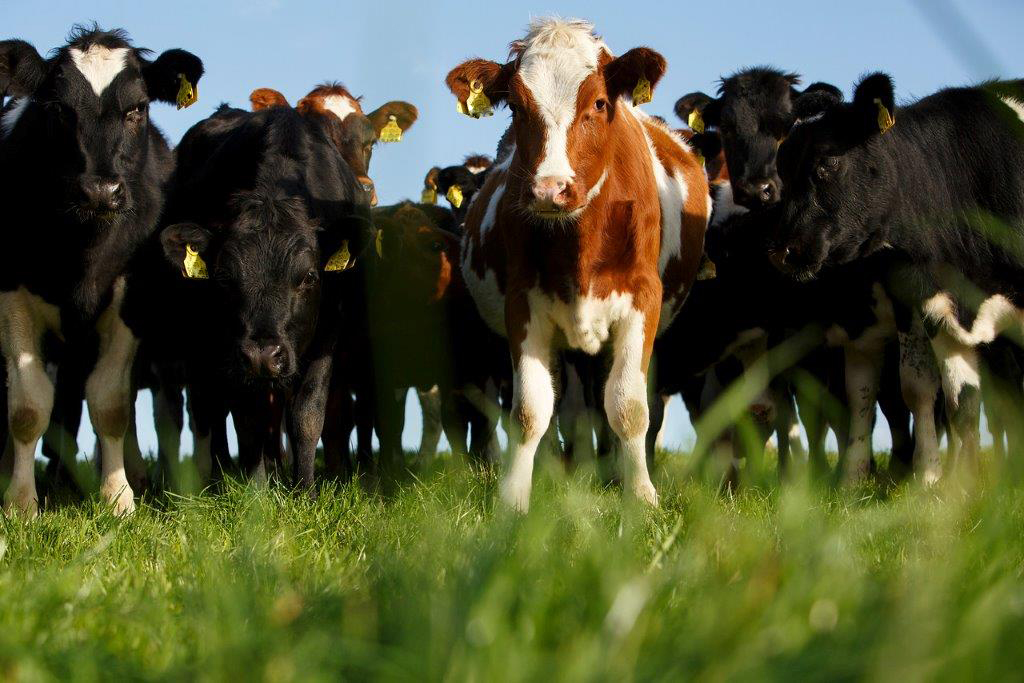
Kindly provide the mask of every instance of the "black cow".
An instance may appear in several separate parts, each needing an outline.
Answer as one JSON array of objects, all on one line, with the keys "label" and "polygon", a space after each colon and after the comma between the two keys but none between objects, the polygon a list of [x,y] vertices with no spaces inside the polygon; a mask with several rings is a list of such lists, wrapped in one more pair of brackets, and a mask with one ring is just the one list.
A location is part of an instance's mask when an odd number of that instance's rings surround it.
[{"label": "black cow", "polygon": [[[968,454],[978,447],[979,352],[1006,330],[1019,331],[1024,278],[1021,254],[1024,240],[1024,81],[996,82],[977,87],[946,89],[906,107],[895,108],[892,80],[877,72],[858,83],[851,103],[835,102],[818,119],[797,125],[780,148],[779,163],[784,189],[774,255],[777,266],[798,279],[810,279],[836,265],[883,261],[885,290],[894,301],[901,348],[901,379],[904,395],[915,418],[916,460],[926,482],[933,482],[941,473],[932,413],[940,382],[954,428]],[[864,463],[853,463],[862,472]]]},{"label": "black cow", "polygon": [[736,203],[752,210],[778,202],[781,189],[775,161],[777,147],[800,116],[819,109],[822,99],[841,98],[841,91],[827,83],[815,83],[800,91],[796,87],[800,82],[799,75],[767,67],[753,67],[741,70],[721,80],[717,99],[700,92],[691,93],[679,99],[675,106],[676,113],[698,133],[704,132],[704,126],[716,128],[721,136]]},{"label": "black cow", "polygon": [[170,49],[151,62],[148,50],[133,47],[125,31],[94,28],[74,27],[66,44],[45,60],[25,41],[11,40],[0,43],[0,90],[17,98],[4,112],[0,144],[0,200],[5,208],[7,247],[0,273],[0,334],[8,367],[10,420],[15,456],[13,479],[5,495],[5,507],[31,515],[37,511],[37,498],[33,472],[36,443],[49,421],[54,389],[45,371],[40,341],[47,329],[59,333],[70,346],[98,348],[86,385],[86,398],[102,451],[101,495],[120,514],[134,509],[133,494],[123,472],[123,441],[130,410],[130,372],[137,342],[119,315],[125,291],[123,274],[134,253],[155,228],[162,206],[162,188],[172,169],[172,154],[163,136],[149,120],[149,105],[153,99],[185,106],[195,100],[195,88],[203,70],[201,60],[186,51]]},{"label": "black cow", "polygon": [[432,167],[425,178],[423,198],[427,203],[433,203],[437,196],[444,196],[450,204],[456,225],[460,230],[473,198],[481,188],[493,163],[492,159],[486,155],[472,154],[466,157],[462,164],[445,167]]},{"label": "black cow", "polygon": [[132,269],[131,290],[145,293],[125,301],[125,319],[138,331],[151,357],[160,362],[183,361],[194,400],[198,457],[202,467],[212,448],[218,467],[228,467],[223,436],[225,411],[232,411],[239,439],[239,460],[248,474],[258,478],[265,474],[264,455],[276,456],[280,449],[273,443],[284,415],[294,451],[295,478],[301,487],[313,484],[313,459],[322,428],[334,346],[338,334],[341,281],[369,243],[368,198],[321,123],[282,106],[252,113],[224,107],[186,133],[178,149],[178,163],[168,198],[164,228]]}]

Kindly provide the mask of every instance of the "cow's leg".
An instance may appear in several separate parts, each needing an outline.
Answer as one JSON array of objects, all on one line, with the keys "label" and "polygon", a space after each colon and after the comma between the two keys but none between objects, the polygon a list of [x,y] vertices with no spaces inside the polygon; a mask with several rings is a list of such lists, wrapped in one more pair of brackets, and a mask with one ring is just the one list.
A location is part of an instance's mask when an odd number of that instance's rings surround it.
[{"label": "cow's leg", "polygon": [[351,475],[351,458],[349,440],[354,423],[354,405],[349,387],[338,379],[333,379],[329,389],[322,434],[326,476],[343,480]]},{"label": "cow's leg", "polygon": [[184,427],[184,403],[181,385],[171,379],[170,374],[157,365],[155,371],[158,377],[157,386],[152,390],[153,400],[153,417],[158,443],[158,464],[164,480],[164,485],[176,488],[179,484],[181,434]]},{"label": "cow's leg", "polygon": [[660,394],[656,397],[660,400],[661,405],[660,410],[660,426],[655,434],[654,447],[654,451],[664,450],[665,435],[667,424],[668,409],[672,396],[668,394]]},{"label": "cow's leg", "polygon": [[435,386],[427,390],[417,390],[422,413],[422,430],[419,451],[421,457],[430,459],[436,457],[442,431],[441,400],[441,393],[439,387]]},{"label": "cow's leg", "polygon": [[124,285],[120,283],[116,286],[114,300],[98,321],[99,351],[97,362],[86,383],[86,399],[92,424],[96,430],[101,454],[101,476],[100,493],[104,500],[113,505],[115,514],[127,514],[134,510],[133,492],[126,477],[124,462],[124,441],[130,415],[132,393],[131,388],[132,368],[138,343],[119,315],[120,303],[123,297]]},{"label": "cow's leg", "polygon": [[934,355],[919,319],[915,318],[910,332],[898,332],[900,351],[900,379],[903,396],[913,416],[915,447],[914,457],[915,465],[926,486],[937,482],[942,473],[934,410],[940,386]]},{"label": "cow's leg", "polygon": [[646,438],[646,452],[648,469],[653,470],[656,451],[660,448],[660,444],[663,440],[664,423],[669,397],[653,391],[649,398],[649,413],[650,425]]},{"label": "cow's leg", "polygon": [[529,508],[534,458],[537,450],[548,429],[553,414],[555,401],[552,344],[553,326],[549,320],[536,319],[527,324],[525,336],[519,344],[512,343],[513,369],[513,392],[510,419],[511,456],[508,469],[499,487],[501,499],[512,508],[525,513]]},{"label": "cow's leg", "polygon": [[638,312],[619,321],[616,326],[611,367],[604,391],[604,405],[609,424],[621,443],[624,460],[624,484],[627,491],[640,500],[654,506],[658,504],[657,494],[649,476],[646,457],[645,440],[649,425],[649,416],[647,394],[647,369],[650,350],[653,334],[645,327],[645,316]]},{"label": "cow's leg", "polygon": [[20,291],[0,293],[0,338],[6,363],[8,382],[8,405],[9,427],[14,450],[12,477],[4,497],[4,507],[7,514],[16,513],[32,518],[37,514],[38,500],[35,483],[34,460],[36,445],[48,424],[54,400],[54,386],[46,372],[41,352],[40,341],[42,330],[32,311],[29,295]]},{"label": "cow's leg", "polygon": [[404,453],[401,442],[404,423],[405,398],[407,390],[398,390],[391,387],[379,387],[377,393],[377,407],[375,424],[380,448],[379,455],[380,463],[387,468],[392,468],[396,471],[405,464]]},{"label": "cow's leg", "polygon": [[468,401],[458,392],[448,389],[439,393],[442,423],[450,446],[452,455],[456,457],[466,457],[469,452],[468,439],[469,438],[467,417],[471,408]]},{"label": "cow's leg", "polygon": [[940,331],[932,340],[932,347],[938,364],[943,394],[951,425],[960,445],[956,456],[968,465],[976,465],[980,443],[979,427],[980,411],[980,371],[977,349],[957,342],[944,331]]},{"label": "cow's leg", "polygon": [[892,446],[889,468],[890,477],[901,480],[912,471],[913,463],[914,441],[910,428],[911,415],[900,391],[898,345],[890,342],[886,344],[879,386],[878,404],[889,426]]},{"label": "cow's leg", "polygon": [[293,396],[288,412],[288,428],[294,451],[293,467],[297,486],[315,495],[314,482],[314,470],[316,447],[322,435],[333,364],[333,356],[329,345],[328,350],[318,355],[310,364],[298,389]]},{"label": "cow's leg", "polygon": [[844,478],[847,483],[854,484],[862,483],[868,476],[871,457],[871,442],[882,359],[881,349],[861,347],[855,344],[847,344],[845,348],[845,370],[846,392],[849,406],[850,424],[844,467]]}]

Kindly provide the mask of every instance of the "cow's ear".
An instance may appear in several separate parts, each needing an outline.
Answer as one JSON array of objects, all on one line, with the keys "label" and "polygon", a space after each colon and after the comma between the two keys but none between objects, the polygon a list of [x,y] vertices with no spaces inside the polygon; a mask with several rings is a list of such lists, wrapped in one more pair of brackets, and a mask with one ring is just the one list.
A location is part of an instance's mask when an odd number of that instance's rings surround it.
[{"label": "cow's ear", "polygon": [[[507,100],[510,82],[515,70],[515,62],[510,62],[503,65],[485,59],[471,59],[461,64],[450,71],[444,81],[457,100],[457,107],[460,112],[477,118],[490,114],[490,104],[497,104]],[[474,95],[473,102],[469,101],[470,95]],[[478,98],[482,94],[485,99]]]},{"label": "cow's ear", "polygon": [[703,133],[695,134],[687,141],[690,146],[701,154],[705,160],[713,160],[722,150],[722,145],[721,138],[718,132],[709,131]]},{"label": "cow's ear", "polygon": [[694,92],[683,96],[676,103],[674,109],[676,115],[697,133],[703,132],[705,126],[718,126],[718,102],[703,92]]},{"label": "cow's ear", "polygon": [[278,91],[270,88],[259,88],[252,91],[249,97],[252,111],[257,111],[273,107],[289,107],[290,105],[284,95]]},{"label": "cow's ear", "polygon": [[840,89],[830,84],[819,82],[810,85],[801,92],[797,91],[792,99],[793,114],[799,119],[810,118],[827,110],[843,101],[843,95]]},{"label": "cow's ear", "polygon": [[868,75],[859,82],[855,89],[853,101],[853,111],[858,120],[862,122],[868,134],[887,132],[895,123],[894,87],[891,77],[881,72]]},{"label": "cow's ear", "polygon": [[198,83],[204,72],[202,61],[196,56],[184,50],[172,49],[164,52],[152,63],[140,57],[143,74],[150,99],[176,104],[179,109],[189,106],[198,99]]},{"label": "cow's ear", "polygon": [[0,96],[22,97],[31,95],[38,87],[46,75],[46,64],[35,48],[27,42],[20,40],[8,40],[0,42]]},{"label": "cow's ear", "polygon": [[160,237],[165,256],[172,265],[180,270],[183,276],[190,279],[207,279],[208,275],[205,256],[208,256],[211,238],[211,232],[195,223],[177,223],[166,227],[160,232]]},{"label": "cow's ear", "polygon": [[636,105],[649,101],[657,84],[663,75],[667,65],[666,60],[657,52],[643,46],[632,49],[620,56],[613,59],[604,66],[604,74],[606,86],[610,100],[614,102],[621,96],[630,95]]},{"label": "cow's ear", "polygon": [[392,101],[386,103],[367,115],[379,139],[383,130],[389,124],[391,116],[395,117],[395,123],[403,133],[410,128],[417,119],[418,115],[417,107],[407,102],[401,101]]}]

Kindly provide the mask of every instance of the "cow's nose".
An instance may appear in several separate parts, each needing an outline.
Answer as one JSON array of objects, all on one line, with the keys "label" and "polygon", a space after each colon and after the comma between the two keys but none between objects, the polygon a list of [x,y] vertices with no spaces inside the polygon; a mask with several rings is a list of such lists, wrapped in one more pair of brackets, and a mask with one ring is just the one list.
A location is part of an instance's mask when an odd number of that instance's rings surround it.
[{"label": "cow's nose", "polygon": [[559,207],[565,204],[567,197],[567,190],[570,183],[570,179],[566,177],[554,176],[547,176],[535,180],[532,190],[536,202],[553,204],[554,206]]},{"label": "cow's nose", "polygon": [[754,179],[743,184],[742,189],[743,198],[747,204],[755,205],[757,207],[769,206],[777,203],[780,199],[780,189],[779,184],[775,179],[769,178]]},{"label": "cow's nose", "polygon": [[94,177],[86,177],[81,180],[81,188],[85,206],[91,209],[102,211],[117,211],[124,205],[124,184],[117,179]]},{"label": "cow's nose", "polygon": [[284,347],[280,344],[275,342],[265,343],[247,342],[243,347],[243,352],[249,362],[251,371],[255,376],[273,378],[280,376],[284,370],[287,356]]}]

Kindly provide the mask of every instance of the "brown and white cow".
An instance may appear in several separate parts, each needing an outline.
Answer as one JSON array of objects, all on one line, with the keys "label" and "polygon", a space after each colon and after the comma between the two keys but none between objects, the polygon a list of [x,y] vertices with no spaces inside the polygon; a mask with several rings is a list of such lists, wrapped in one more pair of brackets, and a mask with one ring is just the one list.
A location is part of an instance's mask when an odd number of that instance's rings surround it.
[{"label": "brown and white cow", "polygon": [[626,490],[654,506],[658,498],[647,469],[644,443],[648,425],[647,374],[654,338],[681,306],[697,273],[710,206],[706,177],[695,156],[678,136],[637,109],[628,99],[638,86],[653,89],[665,70],[666,60],[651,49],[640,47],[615,58],[585,20],[534,19],[525,38],[511,44],[511,61],[505,64],[479,59],[469,60],[449,72],[446,81],[464,111],[479,110],[481,93],[493,103],[505,102],[512,110],[515,150],[497,164],[467,215],[462,262],[463,274],[485,322],[508,339],[514,368],[512,461],[499,489],[503,500],[518,510],[528,509],[534,456],[554,411],[555,352],[567,347],[594,354],[610,344],[613,358],[603,397],[610,425],[624,446]]},{"label": "brown and white cow", "polygon": [[[394,116],[394,122],[403,133],[416,121],[418,114],[415,105],[402,101],[389,101],[368,114],[364,114],[361,104],[361,97],[355,97],[341,83],[333,82],[317,86],[297,103],[296,108],[302,115],[317,117],[321,116],[335,118],[339,124],[327,127],[335,144],[363,187],[370,195],[371,205],[376,205],[377,199],[374,183],[369,176],[369,165],[375,143],[382,138],[382,133]],[[253,111],[275,106],[290,106],[283,94],[271,88],[258,88],[250,94],[251,107]]]}]

